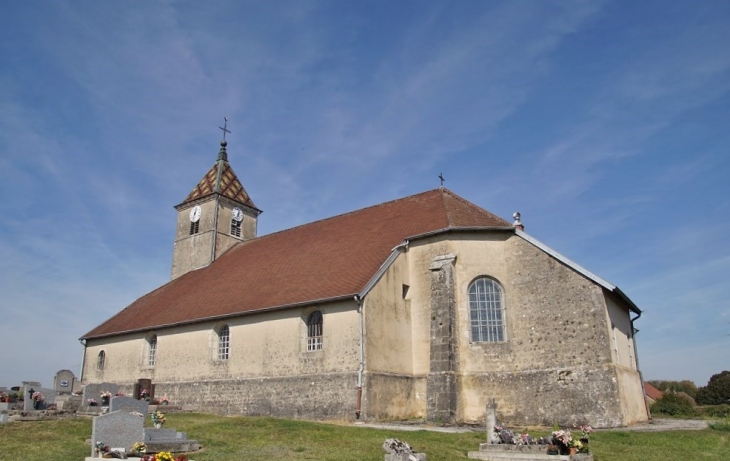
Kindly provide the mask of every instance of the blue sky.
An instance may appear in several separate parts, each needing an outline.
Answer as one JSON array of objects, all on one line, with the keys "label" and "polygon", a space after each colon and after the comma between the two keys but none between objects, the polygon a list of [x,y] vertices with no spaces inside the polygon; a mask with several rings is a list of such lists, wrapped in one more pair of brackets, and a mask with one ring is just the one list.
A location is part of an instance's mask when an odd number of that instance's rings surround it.
[{"label": "blue sky", "polygon": [[260,235],[437,187],[442,171],[449,189],[507,219],[520,210],[527,232],[625,291],[645,313],[637,323],[639,359],[646,379],[690,379],[703,386],[711,375],[730,368],[730,283],[730,3],[717,1],[670,2],[526,1],[300,1],[263,2],[127,1],[27,1],[6,3],[0,16],[0,234],[0,386],[33,379],[50,386],[55,372],[66,367],[78,374],[83,350],[77,338],[145,293],[169,280],[176,206],[215,161],[224,116],[229,117],[229,160],[263,215],[259,219]]}]

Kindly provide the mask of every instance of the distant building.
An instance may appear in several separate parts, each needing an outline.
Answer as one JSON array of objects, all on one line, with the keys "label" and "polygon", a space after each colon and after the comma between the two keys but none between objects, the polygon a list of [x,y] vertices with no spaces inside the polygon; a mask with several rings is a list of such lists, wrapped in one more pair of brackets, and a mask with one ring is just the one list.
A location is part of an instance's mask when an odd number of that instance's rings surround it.
[{"label": "distant building", "polygon": [[129,393],[139,378],[152,379],[158,392],[189,409],[222,413],[329,419],[396,419],[423,418],[436,422],[482,422],[488,398],[495,398],[504,423],[541,424],[588,422],[596,426],[620,426],[648,419],[632,331],[640,310],[618,288],[562,256],[525,233],[518,219],[511,224],[443,187],[264,236],[257,237],[257,221],[260,213],[229,164],[224,140],[216,163],[177,209],[178,213],[171,281],[144,296],[83,336],[86,346],[82,383],[117,382]]}]

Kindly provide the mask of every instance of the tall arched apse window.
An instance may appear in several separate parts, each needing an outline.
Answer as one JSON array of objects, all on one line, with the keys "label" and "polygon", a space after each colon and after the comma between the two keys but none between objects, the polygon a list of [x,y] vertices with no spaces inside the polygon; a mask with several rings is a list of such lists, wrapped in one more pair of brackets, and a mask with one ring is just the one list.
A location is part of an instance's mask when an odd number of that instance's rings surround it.
[{"label": "tall arched apse window", "polygon": [[501,342],[505,341],[505,316],[503,294],[501,286],[495,281],[489,278],[483,277],[475,280],[469,285],[469,301],[471,332],[471,338],[473,342]]},{"label": "tall arched apse window", "polygon": [[100,351],[97,357],[97,370],[101,371],[104,369],[105,365],[105,353],[102,349],[102,351]]}]

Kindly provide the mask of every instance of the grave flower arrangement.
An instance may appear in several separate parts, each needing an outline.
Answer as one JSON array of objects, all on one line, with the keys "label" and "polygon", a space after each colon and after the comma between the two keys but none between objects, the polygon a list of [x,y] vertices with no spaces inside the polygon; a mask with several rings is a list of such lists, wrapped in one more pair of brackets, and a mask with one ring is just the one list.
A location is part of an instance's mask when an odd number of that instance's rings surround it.
[{"label": "grave flower arrangement", "polygon": [[45,400],[43,394],[37,391],[31,395],[33,401],[38,402],[42,402]]},{"label": "grave flower arrangement", "polygon": [[148,402],[150,398],[150,394],[148,389],[143,389],[140,393],[140,398],[143,400],[147,400]]},{"label": "grave flower arrangement", "polygon": [[0,402],[9,402],[7,394],[4,392],[0,392]]},{"label": "grave flower arrangement", "polygon": [[110,448],[101,441],[97,441],[95,447],[96,452],[97,456],[100,454],[109,452]]},{"label": "grave flower arrangement", "polygon": [[156,457],[156,461],[176,461],[175,459],[170,452],[163,452],[165,451],[157,453]]},{"label": "grave flower arrangement", "polygon": [[134,452],[138,454],[142,454],[146,453],[146,448],[147,450],[146,444],[143,442],[135,442],[132,447],[132,452]]},{"label": "grave flower arrangement", "polygon": [[105,391],[100,394],[102,405],[109,405],[111,396],[111,393],[107,391]]},{"label": "grave flower arrangement", "polygon": [[[588,451],[584,443],[574,437],[569,428],[564,430],[552,431],[553,443],[559,447],[561,454],[568,454],[572,451],[573,453],[578,452],[587,453]],[[592,428],[590,428],[591,432]]]},{"label": "grave flower arrangement", "polygon": [[88,399],[87,398],[87,402],[88,406],[97,406],[98,404],[96,400],[92,398]]},{"label": "grave flower arrangement", "polygon": [[[179,455],[177,458],[172,457],[172,454],[168,452],[161,452],[156,455],[145,455],[142,457],[142,461],[189,461],[189,458],[184,454]],[[169,458],[167,457],[169,454]]]},{"label": "grave flower arrangement", "polygon": [[160,403],[163,405],[167,405],[169,404],[169,400],[165,393],[165,395],[160,399]]},{"label": "grave flower arrangement", "polygon": [[165,415],[159,411],[155,411],[151,413],[151,418],[154,425],[157,428],[161,427],[165,422]]}]

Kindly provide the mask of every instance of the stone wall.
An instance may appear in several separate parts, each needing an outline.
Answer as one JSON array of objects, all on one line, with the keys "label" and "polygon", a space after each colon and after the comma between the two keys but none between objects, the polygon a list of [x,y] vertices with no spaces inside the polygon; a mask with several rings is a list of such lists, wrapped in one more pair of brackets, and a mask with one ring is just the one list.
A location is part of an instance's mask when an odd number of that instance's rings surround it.
[{"label": "stone wall", "polygon": [[[610,305],[613,323],[621,326],[612,332],[605,290],[599,285],[525,240],[509,232],[474,232],[445,234],[412,242],[403,257],[408,259],[410,278],[405,282],[411,286],[411,310],[413,346],[413,376],[429,374],[427,406],[430,421],[446,421],[447,407],[457,422],[480,422],[484,420],[486,402],[491,396],[497,400],[503,422],[523,424],[551,424],[556,420],[564,423],[589,422],[596,426],[617,426],[648,419],[645,409],[635,402],[641,402],[640,379],[630,354],[616,357],[611,351],[617,346],[628,351],[625,332],[629,323],[629,312],[626,306]],[[503,289],[506,319],[506,341],[499,343],[472,342],[469,315],[468,286],[477,278],[486,276],[496,280]],[[434,259],[445,254],[454,254],[453,278],[432,269]],[[455,303],[453,319],[448,308],[452,295]],[[447,340],[447,329],[453,337]]]},{"label": "stone wall", "polygon": [[[230,351],[228,360],[218,360],[216,328],[224,321],[194,324],[156,330],[157,342],[156,362],[153,367],[147,366],[148,344],[145,340],[147,333],[135,333],[97,340],[88,340],[82,380],[84,384],[107,381],[122,384],[132,384],[141,378],[151,379],[155,383],[182,381],[224,381],[253,378],[274,378],[313,374],[355,372],[359,365],[359,319],[355,300],[329,303],[243,316],[225,320],[230,332]],[[323,349],[315,351],[307,351],[305,319],[315,308],[323,313]],[[97,370],[96,359],[101,350],[105,351],[106,363],[103,370]]]},{"label": "stone wall", "polygon": [[233,415],[266,416],[312,419],[336,419],[351,420],[355,417],[357,375],[354,371],[349,373],[331,373],[290,377],[241,379],[235,380],[214,380],[197,382],[156,382],[156,395],[160,396],[166,394],[174,405],[183,403],[186,410]]}]

